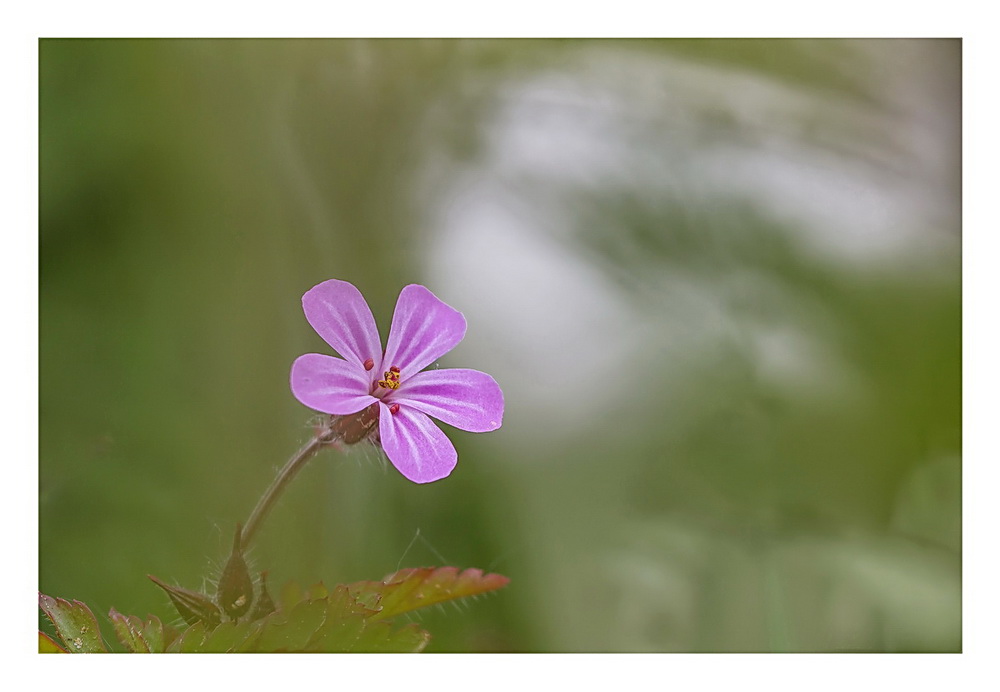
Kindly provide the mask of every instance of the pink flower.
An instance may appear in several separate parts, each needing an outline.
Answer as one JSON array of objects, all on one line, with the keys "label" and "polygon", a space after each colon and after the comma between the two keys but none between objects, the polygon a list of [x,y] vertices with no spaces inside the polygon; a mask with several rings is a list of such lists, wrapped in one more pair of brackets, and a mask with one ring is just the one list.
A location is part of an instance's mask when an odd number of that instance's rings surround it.
[{"label": "pink flower", "polygon": [[504,406],[503,395],[495,379],[483,372],[467,369],[423,369],[454,348],[463,339],[467,327],[464,317],[423,286],[414,284],[403,287],[397,302],[386,347],[383,353],[377,328],[368,305],[357,288],[346,281],[328,280],[310,289],[302,298],[304,312],[311,326],[343,359],[315,353],[299,356],[292,365],[290,382],[293,395],[307,407],[336,416],[352,417],[350,443],[367,436],[377,414],[379,443],[392,463],[407,479],[421,484],[448,476],[457,463],[457,452],[447,436],[430,420],[429,416],[468,432],[488,432],[501,427]]}]

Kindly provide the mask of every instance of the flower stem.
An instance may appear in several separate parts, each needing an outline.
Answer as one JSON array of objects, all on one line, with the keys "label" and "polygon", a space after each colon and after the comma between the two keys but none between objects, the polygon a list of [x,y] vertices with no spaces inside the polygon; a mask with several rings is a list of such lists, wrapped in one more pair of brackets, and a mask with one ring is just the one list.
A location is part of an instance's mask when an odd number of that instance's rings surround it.
[{"label": "flower stem", "polygon": [[334,427],[335,418],[329,417],[323,427],[319,429],[313,437],[289,459],[260,499],[243,528],[241,539],[242,546],[246,547],[284,489],[304,466],[321,448],[330,444],[337,436],[337,432]]}]

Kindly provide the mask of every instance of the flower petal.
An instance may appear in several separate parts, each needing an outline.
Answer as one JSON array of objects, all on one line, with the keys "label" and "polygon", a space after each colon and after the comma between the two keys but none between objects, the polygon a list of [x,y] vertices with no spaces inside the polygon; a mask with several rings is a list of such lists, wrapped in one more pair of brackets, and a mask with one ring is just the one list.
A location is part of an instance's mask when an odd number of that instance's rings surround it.
[{"label": "flower petal", "polygon": [[307,320],[317,333],[345,360],[362,364],[369,358],[373,359],[375,366],[380,366],[381,344],[375,321],[367,304],[359,290],[349,282],[333,279],[318,284],[303,295],[302,304]]},{"label": "flower petal", "polygon": [[356,413],[377,400],[369,394],[369,376],[364,368],[332,356],[320,354],[306,354],[297,358],[292,365],[290,383],[293,394],[299,401],[308,407],[328,414],[343,415]]},{"label": "flower petal", "polygon": [[423,413],[401,405],[395,414],[391,413],[389,405],[380,401],[379,431],[382,447],[392,464],[408,479],[417,483],[425,483],[441,479],[449,475],[457,463],[457,452],[447,436]]},{"label": "flower petal", "polygon": [[411,284],[402,289],[395,308],[383,363],[386,367],[395,366],[401,368],[403,380],[417,373],[456,346],[463,339],[466,329],[466,322],[462,314],[441,301],[429,290],[421,285]]},{"label": "flower petal", "polygon": [[486,432],[498,429],[502,423],[504,404],[503,394],[497,382],[488,374],[471,369],[441,369],[421,372],[408,379],[392,397],[393,402],[414,408],[457,428],[472,432]]}]

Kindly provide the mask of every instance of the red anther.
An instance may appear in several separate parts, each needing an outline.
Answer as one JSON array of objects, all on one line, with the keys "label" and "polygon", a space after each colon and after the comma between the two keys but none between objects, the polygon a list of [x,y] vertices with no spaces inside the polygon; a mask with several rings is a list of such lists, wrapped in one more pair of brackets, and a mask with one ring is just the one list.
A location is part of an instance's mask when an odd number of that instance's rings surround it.
[{"label": "red anther", "polygon": [[368,371],[372,370],[374,366],[374,362],[372,358],[369,358],[364,361],[364,367],[366,371]]},{"label": "red anther", "polygon": [[390,413],[394,415],[398,413],[400,407],[398,403],[393,403],[389,408]]},{"label": "red anther", "polygon": [[391,372],[395,373],[399,373],[400,371],[400,369],[396,366],[391,366],[389,370]]}]

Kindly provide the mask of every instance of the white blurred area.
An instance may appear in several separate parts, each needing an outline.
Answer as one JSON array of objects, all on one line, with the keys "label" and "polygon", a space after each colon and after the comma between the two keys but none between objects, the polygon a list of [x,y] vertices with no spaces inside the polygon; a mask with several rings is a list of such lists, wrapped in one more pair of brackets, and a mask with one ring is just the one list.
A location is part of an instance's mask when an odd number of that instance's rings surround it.
[{"label": "white blurred area", "polygon": [[[958,54],[944,42],[861,42],[844,70],[869,65],[856,79],[878,100],[852,99],[755,74],[601,44],[585,46],[547,70],[510,78],[497,89],[497,105],[483,129],[481,154],[458,165],[428,224],[433,230],[426,260],[440,292],[465,312],[471,328],[455,362],[493,372],[517,407],[508,409],[506,424],[530,444],[572,435],[601,412],[635,404],[637,394],[661,387],[663,411],[682,410],[684,403],[670,399],[667,379],[689,377],[705,353],[734,348],[762,381],[798,396],[864,398],[864,383],[827,338],[834,329],[818,304],[768,283],[768,276],[753,272],[714,274],[635,261],[640,297],[623,294],[579,241],[580,206],[596,195],[622,189],[641,204],[691,204],[710,219],[714,208],[746,203],[787,233],[794,248],[849,273],[898,267],[899,272],[958,251],[956,161],[960,125],[954,95],[961,86],[947,81]],[[758,300],[780,310],[748,319],[733,306]],[[718,244],[720,234],[740,234],[740,226],[705,229],[705,244]],[[943,66],[915,79],[912,72],[927,64]],[[622,230],[611,225],[601,231],[613,237]]]},{"label": "white blurred area", "polygon": [[459,353],[470,354],[462,359],[494,375],[517,407],[507,407],[504,426],[531,429],[541,424],[549,435],[569,434],[581,424],[581,420],[627,402],[630,378],[629,354],[641,352],[641,331],[634,328],[640,320],[627,302],[619,298],[599,270],[537,226],[538,218],[517,213],[501,189],[485,187],[461,190],[447,212],[436,250],[431,252],[442,293],[461,305],[470,326]]}]

